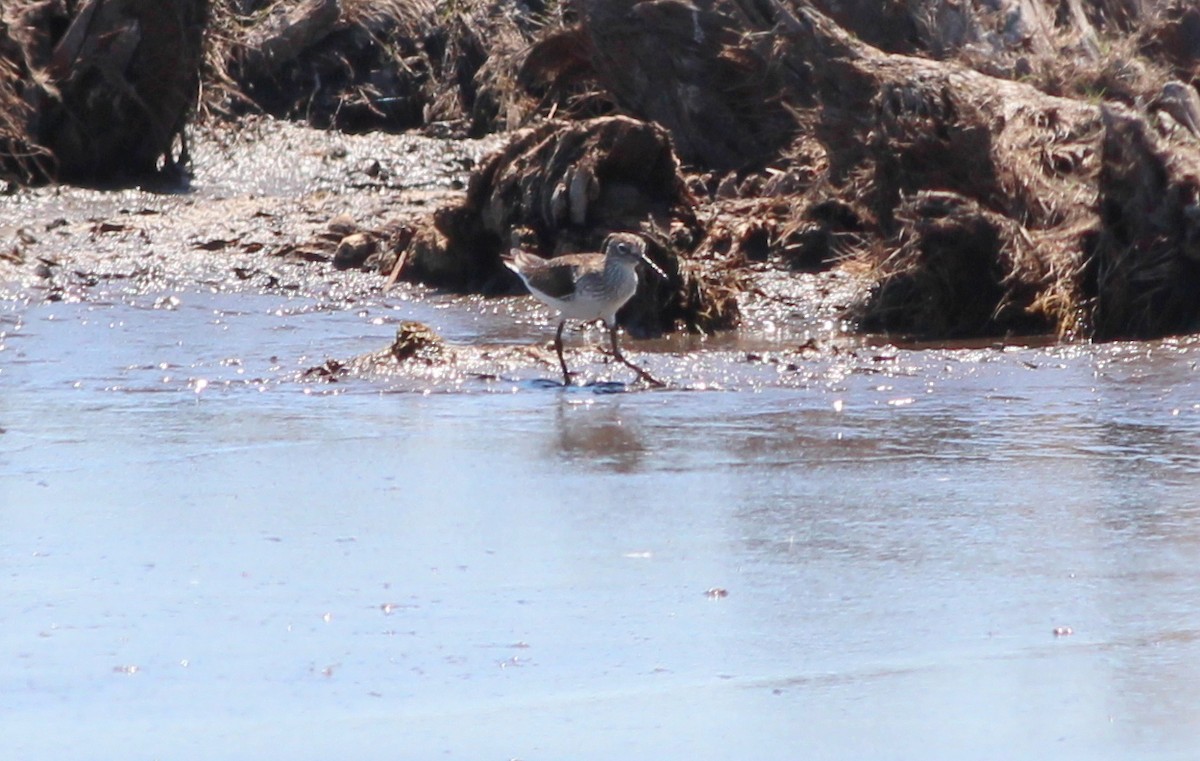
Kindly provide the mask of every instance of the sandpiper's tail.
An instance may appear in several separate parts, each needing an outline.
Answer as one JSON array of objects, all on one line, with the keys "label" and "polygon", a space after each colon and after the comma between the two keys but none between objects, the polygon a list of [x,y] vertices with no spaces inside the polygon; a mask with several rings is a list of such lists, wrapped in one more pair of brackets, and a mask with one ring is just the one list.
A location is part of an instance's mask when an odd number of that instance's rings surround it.
[{"label": "sandpiper's tail", "polygon": [[546,260],[539,256],[523,249],[512,249],[507,253],[502,255],[502,260],[506,267],[519,275],[524,275],[544,264]]},{"label": "sandpiper's tail", "polygon": [[512,229],[510,235],[509,252],[501,254],[501,258],[506,267],[520,275],[523,269],[536,266],[544,260],[529,251],[530,247],[536,247],[536,234],[528,227],[520,226]]}]

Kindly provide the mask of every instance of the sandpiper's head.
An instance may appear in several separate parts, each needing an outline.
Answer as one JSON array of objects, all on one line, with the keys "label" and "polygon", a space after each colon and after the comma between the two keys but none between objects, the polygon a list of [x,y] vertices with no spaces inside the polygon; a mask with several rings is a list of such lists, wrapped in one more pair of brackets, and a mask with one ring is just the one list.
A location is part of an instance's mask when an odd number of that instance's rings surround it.
[{"label": "sandpiper's head", "polygon": [[658,265],[648,258],[646,251],[646,242],[641,236],[633,233],[618,232],[609,235],[605,241],[604,250],[606,257],[625,263],[633,265],[639,262],[643,262],[665,280],[666,275]]}]

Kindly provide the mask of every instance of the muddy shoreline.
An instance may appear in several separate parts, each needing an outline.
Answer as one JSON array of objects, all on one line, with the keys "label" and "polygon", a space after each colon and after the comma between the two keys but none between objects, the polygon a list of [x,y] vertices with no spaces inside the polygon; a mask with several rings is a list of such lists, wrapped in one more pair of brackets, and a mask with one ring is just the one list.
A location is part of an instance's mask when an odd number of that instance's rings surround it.
[{"label": "muddy shoreline", "polygon": [[[467,315],[508,311],[516,325],[532,325],[534,330],[514,330],[513,344],[464,345],[451,339],[447,352],[413,361],[386,346],[364,356],[330,356],[296,375],[302,381],[334,382],[356,377],[425,379],[434,388],[456,378],[517,377],[552,369],[556,361],[546,339],[537,339],[551,315],[526,296],[486,297],[458,295],[403,281],[389,284],[372,263],[342,268],[335,260],[341,240],[364,231],[384,239],[395,220],[415,219],[432,208],[461,199],[470,169],[502,141],[497,136],[478,140],[431,138],[414,135],[345,135],[264,117],[244,123],[235,132],[198,133],[195,140],[195,167],[187,187],[104,190],[67,186],[21,189],[0,198],[0,214],[12,222],[0,226],[0,295],[10,301],[83,303],[153,295],[167,309],[191,290],[310,298],[329,310],[390,303],[438,303]],[[661,361],[685,374],[691,364],[684,356],[713,346],[722,361],[789,365],[861,341],[846,334],[840,313],[864,282],[840,270],[798,276],[767,263],[759,263],[741,300],[742,321],[736,337],[718,342],[684,335],[634,342],[634,350],[663,354]],[[572,346],[590,369],[590,380],[626,379],[608,366],[593,330],[573,329]],[[684,386],[719,387],[719,380],[700,373],[680,377]]]},{"label": "muddy shoreline", "polygon": [[[163,285],[186,284],[191,269],[211,269],[203,284],[224,289],[259,285],[317,294],[342,282],[353,291],[356,272],[338,273],[331,268],[337,242],[352,231],[382,227],[391,217],[415,214],[458,194],[470,165],[494,146],[496,140],[446,141],[418,136],[351,136],[263,118],[245,122],[237,128],[203,132],[195,138],[197,156],[191,177],[184,183],[109,190],[64,186],[20,189],[0,198],[4,222],[0,227],[9,295],[17,288],[68,292],[98,277],[132,278],[152,264],[167,279]],[[267,286],[246,270],[258,268],[275,279]],[[365,277],[357,287],[383,284]]]},{"label": "muddy shoreline", "polygon": [[[1027,1],[1001,15],[974,3],[886,13],[797,0],[713,0],[701,4],[576,1],[557,6],[434,5],[327,0],[287,3],[179,0],[151,11],[138,0],[61,5],[22,0],[0,25],[0,152],[9,192],[0,205],[0,273],[8,292],[81,299],[97,284],[124,281],[130,291],[181,286],[354,298],[410,283],[445,294],[499,296],[523,292],[499,259],[514,244],[547,256],[595,249],[612,230],[638,230],[666,279],[644,282],[618,318],[634,338],[785,327],[781,350],[834,351],[839,341],[964,342],[1155,338],[1200,330],[1200,311],[1191,295],[1200,279],[1200,93],[1200,16],[1177,2],[1149,11],[1115,0],[1087,0],[1062,13]],[[130,141],[146,118],[171,128],[131,150]],[[109,191],[35,183],[48,179],[100,184]],[[168,59],[172,76],[157,84],[146,73]],[[109,109],[97,106],[107,88],[117,88]]]}]

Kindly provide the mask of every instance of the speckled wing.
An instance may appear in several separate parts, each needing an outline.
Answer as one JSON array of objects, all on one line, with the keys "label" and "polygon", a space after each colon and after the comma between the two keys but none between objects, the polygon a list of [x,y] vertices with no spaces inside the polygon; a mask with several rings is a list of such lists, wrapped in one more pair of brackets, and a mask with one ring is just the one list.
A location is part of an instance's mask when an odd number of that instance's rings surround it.
[{"label": "speckled wing", "polygon": [[539,292],[553,299],[565,300],[575,292],[577,279],[582,270],[572,261],[575,257],[569,255],[550,260],[543,259],[534,254],[524,251],[517,251],[505,260],[505,264],[520,276],[530,290]]}]

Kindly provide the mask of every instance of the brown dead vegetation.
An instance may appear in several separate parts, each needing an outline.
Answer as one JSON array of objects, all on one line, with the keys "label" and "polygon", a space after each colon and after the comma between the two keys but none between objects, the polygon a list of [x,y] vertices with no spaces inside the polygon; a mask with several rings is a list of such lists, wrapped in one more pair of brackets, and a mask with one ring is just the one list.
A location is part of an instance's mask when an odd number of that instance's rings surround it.
[{"label": "brown dead vegetation", "polygon": [[932,338],[953,339],[1001,333],[1028,334],[1045,332],[1049,326],[1065,331],[1075,328],[1070,310],[1080,303],[1078,293],[1060,290],[1073,288],[1074,272],[1055,269],[1077,266],[1073,257],[1058,257],[1048,252],[1054,251],[1009,217],[988,210],[964,196],[951,192],[921,191],[902,203],[895,213],[901,230],[888,254],[877,264],[878,283],[859,308],[862,329],[898,332]]},{"label": "brown dead vegetation", "polygon": [[[1182,222],[1189,208],[1183,167],[1198,153],[1200,99],[1191,83],[1169,78],[1192,71],[1190,9],[1173,4],[1153,12],[1120,0],[1069,0],[1057,6],[1026,0],[988,4],[929,1],[904,4],[822,3],[857,32],[896,53],[867,45],[801,0],[720,0],[694,5],[668,0],[578,0],[559,28],[547,29],[523,62],[517,82],[544,112],[580,117],[615,110],[661,126],[688,174],[695,205],[682,195],[673,212],[678,221],[697,216],[706,222],[687,225],[682,255],[703,262],[710,283],[734,284],[744,264],[771,260],[792,269],[813,270],[852,260],[867,268],[876,284],[850,311],[860,328],[938,338],[1051,332],[1063,336],[1152,335],[1193,328],[1194,316],[1182,297],[1196,277]],[[617,225],[651,227],[662,210],[643,203],[630,214],[588,219],[571,201],[588,197],[588,173],[608,146],[596,142],[585,163],[578,152],[557,150],[575,127],[559,124],[516,138],[499,163],[481,169],[472,184],[488,195],[440,214],[437,235],[420,236],[407,272],[428,282],[445,282],[446,273],[460,268],[494,287],[495,259],[512,228],[529,226],[544,250],[575,250]],[[1112,231],[1118,206],[1128,210],[1158,193],[1152,177],[1178,173],[1172,202],[1159,202],[1161,223]],[[1117,151],[1105,102],[1149,109],[1137,118],[1151,150]]]},{"label": "brown dead vegetation", "polygon": [[1098,338],[1151,337],[1169,333],[1200,331],[1200,197],[1200,152],[1192,140],[1185,151],[1156,136],[1148,120],[1125,109],[1106,106],[1104,112],[1103,168],[1100,175],[1100,223],[1086,268],[1085,286],[1092,301],[1093,334]]},{"label": "brown dead vegetation", "polygon": [[421,46],[434,29],[436,5],[425,0],[372,2],[349,0],[308,0],[270,3],[225,1],[219,4],[215,22],[218,47],[210,61],[223,85],[206,100],[207,107],[235,114],[253,107],[284,118],[303,119],[317,126],[358,131],[388,125],[398,130],[421,125],[428,96],[425,90],[432,76]]},{"label": "brown dead vegetation", "polygon": [[183,132],[199,90],[201,38],[208,10],[208,0],[16,0],[4,4],[0,25],[0,167],[11,178],[24,182],[56,178],[95,181],[141,176],[187,161]]},{"label": "brown dead vegetation", "polygon": [[48,151],[35,142],[29,128],[33,111],[24,96],[23,70],[20,64],[20,48],[5,30],[0,36],[0,171],[5,177],[18,183],[25,184],[45,175],[41,167],[51,161]]},{"label": "brown dead vegetation", "polygon": [[[1197,178],[1200,155],[1200,11],[1192,0],[908,0],[565,0],[561,2],[302,0],[216,0],[206,66],[204,107],[210,115],[256,109],[348,130],[425,128],[454,135],[510,130],[510,144],[475,170],[465,200],[420,219],[397,220],[396,233],[343,249],[345,266],[374,261],[387,273],[457,290],[506,292],[516,284],[498,260],[516,234],[546,255],[594,248],[611,229],[642,229],[670,282],[649,284],[622,316],[636,329],[715,328],[737,319],[735,292],[750,262],[808,271],[849,263],[875,284],[850,313],[862,329],[936,337],[1046,333],[1084,337],[1149,336],[1197,328]],[[24,41],[6,4],[0,49],[0,148],[11,177],[65,157],[80,164],[79,132],[27,128],[46,110],[28,94],[69,35],[45,35],[41,48]],[[139,5],[133,0],[26,0],[18,7],[53,12]],[[54,80],[63,95],[85,91],[82,71]],[[152,163],[163,164],[172,154],[156,140]],[[87,69],[104,81],[111,65]],[[162,7],[202,7],[179,0]]]},{"label": "brown dead vegetation", "polygon": [[[853,41],[813,13],[802,13],[788,21],[798,53],[813,69],[828,133],[848,140],[849,146],[828,141],[835,168],[843,160],[848,183],[880,223],[880,240],[863,257],[876,263],[877,285],[855,311],[862,327],[940,337],[1040,332],[1101,337],[1156,335],[1195,328],[1195,308],[1185,295],[1199,286],[1186,223],[1195,203],[1195,167],[1200,150],[1187,118],[1195,89],[1181,85],[1182,105],[1164,97],[1174,90],[1153,79],[1141,81],[1161,108],[1142,117],[1089,100],[1052,97],[1034,87],[984,75],[954,64],[879,54]],[[1134,88],[1131,100],[1146,99],[1147,91]]]},{"label": "brown dead vegetation", "polygon": [[248,110],[260,110],[285,118],[302,119],[314,125],[352,131],[440,128],[442,132],[478,135],[519,126],[525,115],[522,104],[528,99],[515,84],[519,57],[544,22],[540,3],[445,3],[429,0],[217,0],[208,69],[212,87],[204,102],[207,112],[232,116]]},{"label": "brown dead vegetation", "polygon": [[797,125],[782,98],[784,79],[763,51],[746,39],[747,28],[732,16],[699,6],[676,2],[638,2],[634,0],[607,0],[581,3],[581,23],[595,76],[624,108],[642,118],[663,125],[673,136],[676,149],[685,162],[714,170],[732,170],[769,161],[788,143]]}]

